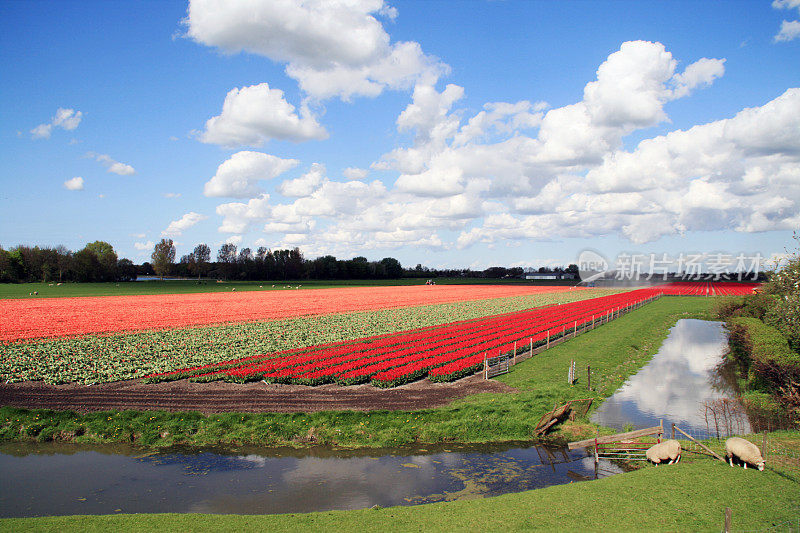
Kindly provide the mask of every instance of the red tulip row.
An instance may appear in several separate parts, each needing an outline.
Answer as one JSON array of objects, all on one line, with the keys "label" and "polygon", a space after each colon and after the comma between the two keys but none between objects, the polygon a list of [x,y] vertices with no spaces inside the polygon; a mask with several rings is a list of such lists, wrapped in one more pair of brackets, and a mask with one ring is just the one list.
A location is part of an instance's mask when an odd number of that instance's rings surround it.
[{"label": "red tulip row", "polygon": [[430,375],[432,379],[442,381],[458,379],[482,362],[484,353],[508,352],[518,345],[538,345],[618,310],[647,300],[658,294],[657,290],[644,289],[635,291],[561,305],[419,329],[397,334],[377,336],[353,341],[299,349],[171,372],[149,377],[154,381],[191,377],[199,381],[222,379],[237,381],[261,380],[312,385],[334,382],[346,385],[370,381],[377,386],[394,386]]},{"label": "red tulip row", "polygon": [[657,289],[666,295],[691,296],[737,295],[738,296],[752,293],[760,284],[756,283],[736,282],[673,282],[667,284],[656,286]]}]

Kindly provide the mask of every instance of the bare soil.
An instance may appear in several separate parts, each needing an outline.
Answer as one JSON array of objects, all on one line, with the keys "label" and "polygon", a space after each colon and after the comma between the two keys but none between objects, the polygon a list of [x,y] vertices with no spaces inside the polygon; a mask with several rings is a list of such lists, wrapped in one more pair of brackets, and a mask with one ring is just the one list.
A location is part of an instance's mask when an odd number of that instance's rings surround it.
[{"label": "bare soil", "polygon": [[450,383],[433,383],[426,379],[392,389],[379,389],[368,384],[344,387],[332,384],[315,387],[263,383],[235,384],[222,382],[194,383],[185,380],[147,385],[140,380],[135,380],[87,386],[74,384],[50,385],[40,382],[0,384],[0,405],[24,408],[37,408],[83,412],[113,410],[134,410],[195,411],[204,413],[237,412],[257,413],[308,412],[335,410],[415,410],[443,406],[454,400],[478,393],[517,392],[514,388],[500,382],[485,379],[479,374]]}]

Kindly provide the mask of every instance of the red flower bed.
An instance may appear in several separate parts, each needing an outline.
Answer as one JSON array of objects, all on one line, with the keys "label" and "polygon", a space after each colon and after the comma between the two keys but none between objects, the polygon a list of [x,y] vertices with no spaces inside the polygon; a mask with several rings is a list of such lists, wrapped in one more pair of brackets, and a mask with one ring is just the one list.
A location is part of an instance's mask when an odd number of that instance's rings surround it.
[{"label": "red flower bed", "polygon": [[749,294],[761,284],[757,283],[734,282],[674,282],[657,286],[657,289],[666,295],[691,296],[720,296],[735,295],[739,296]]},{"label": "red flower bed", "polygon": [[211,365],[151,376],[153,381],[193,376],[199,380],[223,379],[240,382],[257,380],[312,385],[335,382],[346,385],[368,382],[381,387],[392,387],[430,375],[432,380],[445,381],[459,378],[478,369],[487,354],[495,355],[537,346],[580,328],[648,301],[662,293],[659,289],[644,289],[571,303],[458,322],[399,333],[272,354]]},{"label": "red flower bed", "polygon": [[86,334],[173,328],[236,322],[275,320],[302,316],[395,308],[578,290],[567,287],[544,287],[501,285],[430,285],[323,289],[286,291],[276,290],[170,295],[28,299],[0,299],[0,341],[15,341],[34,338],[74,336]]}]

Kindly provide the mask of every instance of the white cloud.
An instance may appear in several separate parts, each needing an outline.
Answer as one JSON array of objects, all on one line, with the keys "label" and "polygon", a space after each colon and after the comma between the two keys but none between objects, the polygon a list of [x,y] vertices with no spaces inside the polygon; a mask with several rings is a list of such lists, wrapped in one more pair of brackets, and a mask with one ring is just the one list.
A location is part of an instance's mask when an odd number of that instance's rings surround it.
[{"label": "white cloud", "polygon": [[80,190],[84,190],[84,181],[82,177],[74,177],[65,181],[63,185],[66,189],[74,191]]},{"label": "white cloud", "polygon": [[288,140],[297,142],[315,139],[328,139],[328,133],[317,121],[305,104],[301,107],[299,117],[294,106],[285,101],[283,90],[271,89],[266,82],[256,85],[232,89],[226,96],[221,114],[212,118],[207,121],[205,131],[199,136],[202,142],[231,147],[244,145],[259,146],[270,139]]},{"label": "white cloud", "polygon": [[153,250],[155,245],[153,241],[149,241],[145,242],[135,242],[133,247],[137,250],[142,251]]},{"label": "white cloud", "polygon": [[[800,21],[791,21],[783,20],[778,34],[774,35],[774,42],[788,42],[800,37]],[[786,9],[790,10],[796,8],[800,14],[800,0],[774,0],[772,3],[772,7],[776,9]]]},{"label": "white cloud", "polygon": [[279,192],[283,195],[289,197],[301,197],[308,196],[314,192],[321,184],[326,175],[326,170],[324,165],[314,163],[309,171],[298,178],[284,181],[278,188]]},{"label": "white cloud", "polygon": [[121,163],[113,159],[108,154],[99,154],[92,152],[88,152],[85,156],[92,158],[106,166],[108,172],[117,174],[118,175],[131,175],[135,174],[135,169],[131,166],[127,164]]},{"label": "white cloud", "polygon": [[185,231],[200,222],[208,218],[207,216],[194,212],[190,212],[183,215],[180,219],[172,221],[164,231],[160,234],[165,237],[180,236]]},{"label": "white cloud", "polygon": [[225,243],[228,244],[233,244],[238,246],[242,241],[243,240],[242,236],[238,235],[234,235],[227,238],[226,237]]},{"label": "white cloud", "polygon": [[358,168],[354,167],[348,167],[343,170],[343,176],[349,180],[363,180],[368,176],[369,172],[367,169]]},{"label": "white cloud", "polygon": [[259,180],[271,180],[299,164],[299,160],[289,159],[282,159],[272,155],[250,151],[241,151],[234,154],[219,166],[216,173],[204,186],[204,195],[208,197],[222,197],[245,198],[255,197],[262,192],[258,185]]},{"label": "white cloud", "polygon": [[[638,244],[691,231],[731,229],[742,232],[790,229],[800,224],[800,89],[792,89],[760,106],[741,110],[735,116],[644,140],[633,149],[626,150],[622,141],[631,132],[669,121],[665,105],[676,98],[685,98],[724,75],[724,60],[703,58],[677,72],[678,61],[658,43],[625,43],[598,67],[597,80],[588,82],[582,100],[555,109],[529,101],[487,103],[476,113],[460,107],[464,89],[451,84],[438,92],[432,84],[417,83],[411,103],[397,118],[397,130],[413,134],[407,145],[395,148],[371,167],[396,173],[395,183],[368,182],[351,166],[337,181],[326,176],[323,165],[315,165],[300,178],[285,181],[277,188],[287,199],[250,195],[246,202],[223,204],[216,209],[223,220],[219,231],[241,235],[251,230],[265,232],[264,243],[301,245],[306,253],[345,255],[370,250],[425,246],[434,249],[462,248],[478,244],[515,246],[523,242],[618,235]],[[618,82],[620,95],[611,89]]]},{"label": "white cloud", "polygon": [[714,80],[724,75],[724,67],[725,59],[717,59],[701,58],[700,60],[688,66],[682,74],[678,74],[673,77],[673,82],[676,87],[673,93],[673,98],[687,96],[695,87],[713,84]]},{"label": "white cloud", "polygon": [[44,123],[37,126],[31,130],[32,137],[35,139],[50,138],[53,125],[48,123]]},{"label": "white cloud", "polygon": [[57,127],[69,131],[75,130],[81,122],[83,112],[72,109],[58,108],[54,117],[52,118],[50,123],[44,123],[37,126],[31,130],[32,137],[35,139],[50,138],[53,128]]},{"label": "white cloud", "polygon": [[397,89],[410,87],[424,78],[431,84],[448,69],[445,64],[423,53],[417,42],[392,42],[376,16],[397,17],[397,11],[378,0],[352,0],[345,2],[314,1],[301,3],[288,0],[254,3],[223,2],[212,0],[191,0],[186,21],[188,35],[198,43],[218,48],[227,53],[247,52],[262,55],[286,65],[286,73],[297,81],[307,94],[319,100],[337,96],[346,100],[356,96],[376,96],[387,88]]},{"label": "white cloud", "polygon": [[223,222],[219,229],[220,232],[227,233],[243,233],[247,231],[254,222],[264,220],[270,216],[272,211],[269,202],[269,195],[263,194],[256,198],[251,199],[246,203],[233,202],[219,205],[216,209],[216,213],[223,217]]},{"label": "white cloud", "polygon": [[774,0],[772,3],[772,7],[776,9],[798,9],[800,12],[800,0]]},{"label": "white cloud", "polygon": [[181,197],[181,193],[177,193],[167,192],[168,193],[164,193],[163,196],[165,198],[177,198]]},{"label": "white cloud", "polygon": [[789,21],[783,20],[781,26],[779,33],[775,35],[774,42],[788,42],[800,37],[800,21]]}]

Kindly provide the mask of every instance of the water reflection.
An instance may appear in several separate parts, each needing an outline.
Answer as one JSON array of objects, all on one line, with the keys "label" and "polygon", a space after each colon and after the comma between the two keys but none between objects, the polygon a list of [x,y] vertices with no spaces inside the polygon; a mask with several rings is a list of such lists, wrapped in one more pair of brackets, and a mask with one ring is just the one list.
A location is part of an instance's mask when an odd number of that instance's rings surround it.
[{"label": "water reflection", "polygon": [[[53,444],[0,446],[0,517],[76,514],[183,512],[259,514],[366,508],[376,505],[384,507],[488,496],[595,478],[594,464],[584,450],[570,451],[561,448],[534,446],[524,442],[507,445],[440,447],[345,452],[320,449],[303,451],[244,449],[232,451],[179,449],[142,455],[134,448],[104,446],[92,448]],[[598,477],[620,473],[620,468],[603,460]]]},{"label": "water reflection", "polygon": [[[593,416],[592,421],[603,425],[620,429],[630,424],[638,428],[658,425],[660,419],[664,420],[665,426],[672,422],[693,434],[705,434],[714,429],[713,417],[707,420],[706,406],[724,399],[732,399],[736,397],[734,383],[731,374],[720,371],[720,366],[728,348],[727,335],[722,323],[688,319],[677,322],[651,362],[628,380],[613,396],[606,400]],[[749,432],[750,428],[745,416],[737,424],[742,432]]]}]

